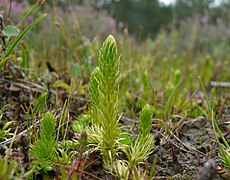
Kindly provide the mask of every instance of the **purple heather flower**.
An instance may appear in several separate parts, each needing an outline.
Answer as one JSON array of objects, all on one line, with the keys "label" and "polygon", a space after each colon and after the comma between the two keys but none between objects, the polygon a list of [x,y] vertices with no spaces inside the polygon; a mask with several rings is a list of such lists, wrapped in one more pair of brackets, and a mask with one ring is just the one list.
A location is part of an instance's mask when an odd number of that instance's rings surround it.
[{"label": "purple heather flower", "polygon": [[221,17],[217,17],[216,20],[216,24],[218,25],[223,24],[223,21]]},{"label": "purple heather flower", "polygon": [[116,27],[116,22],[114,18],[109,18],[109,22],[108,26],[109,24],[109,29],[112,30],[114,30]]},{"label": "purple heather flower", "polygon": [[31,15],[27,18],[27,22],[30,24],[34,19],[34,16],[32,15]]},{"label": "purple heather flower", "polygon": [[14,1],[12,1],[11,7],[13,12],[16,14],[18,14],[23,8],[22,4]]},{"label": "purple heather flower", "polygon": [[77,11],[81,8],[77,5],[75,5],[74,8],[75,11]]},{"label": "purple heather flower", "polygon": [[207,24],[208,24],[209,20],[209,17],[207,16],[203,16],[202,18],[201,16],[200,23],[204,25]]}]

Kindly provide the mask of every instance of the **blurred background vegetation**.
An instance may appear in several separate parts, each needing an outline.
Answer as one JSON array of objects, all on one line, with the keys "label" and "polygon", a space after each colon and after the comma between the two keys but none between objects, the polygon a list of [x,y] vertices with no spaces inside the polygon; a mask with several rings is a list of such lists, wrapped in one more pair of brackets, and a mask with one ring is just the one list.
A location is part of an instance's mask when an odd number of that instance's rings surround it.
[{"label": "blurred background vegetation", "polygon": [[[175,85],[175,77],[179,73],[181,83],[179,87],[178,98],[174,104],[179,109],[173,111],[187,113],[186,106],[183,105],[184,101],[192,95],[200,86],[197,76],[200,76],[208,90],[212,90],[211,81],[225,82],[230,80],[230,45],[229,22],[230,14],[229,10],[230,0],[177,0],[165,5],[163,1],[153,0],[48,0],[12,0],[10,15],[6,23],[13,23],[23,28],[42,13],[48,13],[47,17],[41,22],[27,35],[16,53],[19,58],[15,59],[15,63],[20,65],[22,60],[26,58],[28,67],[39,69],[38,71],[26,71],[29,77],[33,78],[44,76],[44,72],[48,72],[47,61],[68,85],[71,77],[77,81],[76,88],[78,94],[85,94],[89,77],[97,62],[98,52],[102,41],[110,34],[114,35],[117,41],[123,69],[121,80],[121,103],[123,107],[122,111],[138,112],[143,104],[147,102],[154,105],[156,109],[161,109],[169,96],[170,89]],[[10,0],[0,0],[2,4],[2,13],[6,18],[10,8]],[[193,116],[201,115],[204,111],[197,110]]]},{"label": "blurred background vegetation", "polygon": [[[193,18],[198,18],[201,24],[217,24],[221,22],[227,23],[229,20],[229,11],[228,11],[230,3],[229,1],[207,0],[177,0],[168,5],[164,4],[164,1],[152,0],[100,0],[94,0],[90,3],[99,11],[104,11],[113,17],[118,23],[122,23],[128,26],[131,33],[138,35],[141,33],[143,37],[146,37],[147,35],[154,36],[163,28],[170,30],[170,29],[179,27],[181,21],[187,20]],[[85,1],[78,2],[84,3]]]},{"label": "blurred background vegetation", "polygon": [[[169,31],[175,28],[179,28],[182,21],[188,21],[194,19],[198,20],[200,24],[204,25],[207,24],[218,25],[222,23],[228,26],[229,16],[230,0],[175,0],[170,3],[164,3],[168,0],[67,0],[69,1],[61,0],[53,0],[41,1],[39,2],[44,2],[45,6],[55,4],[64,11],[68,10],[69,6],[74,6],[74,11],[80,16],[91,16],[96,21],[97,16],[106,16],[110,20],[109,25],[122,29],[126,26],[128,28],[130,33],[138,37],[144,38],[148,36],[155,37],[160,30],[164,29]],[[30,0],[26,1],[18,0],[12,0],[12,13],[13,15],[23,10],[26,5],[34,5],[38,0]],[[10,0],[1,0],[2,5],[8,5],[9,7]],[[90,12],[86,11],[82,12],[78,10],[82,8],[90,9]],[[94,13],[100,13],[96,15],[96,17]]]}]

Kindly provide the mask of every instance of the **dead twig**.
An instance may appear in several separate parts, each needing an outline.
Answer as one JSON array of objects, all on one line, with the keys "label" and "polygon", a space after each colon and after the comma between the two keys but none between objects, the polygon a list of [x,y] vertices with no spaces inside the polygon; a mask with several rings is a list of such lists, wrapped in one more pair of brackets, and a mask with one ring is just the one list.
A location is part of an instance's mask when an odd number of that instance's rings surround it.
[{"label": "dead twig", "polygon": [[[193,148],[188,145],[187,145],[180,140],[172,131],[168,130],[173,137],[180,143],[189,150],[192,151],[189,153],[196,154],[197,153],[203,155],[203,156],[207,156],[205,154],[201,152],[196,149]],[[195,151],[196,153],[194,153]]]}]

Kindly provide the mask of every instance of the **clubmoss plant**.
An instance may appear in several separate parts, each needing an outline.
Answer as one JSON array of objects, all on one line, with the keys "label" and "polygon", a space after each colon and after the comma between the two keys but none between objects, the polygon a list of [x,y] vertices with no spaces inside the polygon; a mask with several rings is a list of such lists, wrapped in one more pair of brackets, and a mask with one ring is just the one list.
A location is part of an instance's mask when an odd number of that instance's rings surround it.
[{"label": "clubmoss plant", "polygon": [[[138,136],[134,139],[132,139],[130,133],[123,131],[119,128],[118,107],[118,96],[120,67],[120,63],[117,54],[117,46],[114,38],[110,35],[103,44],[99,56],[99,66],[93,71],[90,82],[91,109],[90,113],[92,125],[87,127],[88,139],[89,145],[92,145],[101,152],[104,167],[108,170],[113,173],[115,172],[118,177],[128,179],[130,175],[135,178],[139,178],[139,170],[138,165],[146,160],[154,148],[154,138],[150,133],[152,128],[151,124],[152,114],[153,116],[152,109],[149,105],[145,105],[140,115]],[[127,156],[127,160],[119,160],[118,157],[122,150]]]},{"label": "clubmoss plant", "polygon": [[34,144],[31,144],[30,149],[30,156],[34,157],[36,158],[38,162],[36,163],[35,161],[35,165],[36,164],[40,165],[40,168],[44,170],[51,170],[52,168],[52,167],[45,163],[55,159],[56,146],[54,134],[55,126],[55,120],[52,114],[51,113],[47,113],[44,117],[41,125],[40,136],[40,138],[36,140]]},{"label": "clubmoss plant", "polygon": [[92,74],[90,81],[91,110],[92,123],[94,127],[92,129],[96,128],[102,132],[102,138],[99,144],[99,148],[102,155],[104,166],[111,166],[114,160],[116,152],[117,143],[116,141],[119,129],[118,126],[118,122],[117,118],[118,112],[118,89],[120,69],[120,63],[117,54],[117,47],[115,39],[110,35],[105,41],[102,46],[100,50],[99,61],[99,67],[96,67]]},{"label": "clubmoss plant", "polygon": [[131,169],[133,169],[135,174],[136,169],[137,171],[136,166],[138,165],[144,161],[147,160],[148,157],[151,153],[154,147],[154,137],[150,134],[152,127],[152,121],[151,121],[153,113],[151,108],[148,104],[144,106],[140,114],[139,123],[139,129],[138,136],[135,138],[131,144],[131,146],[128,151],[130,152],[126,153],[128,152],[125,152],[128,158],[129,165]]},{"label": "clubmoss plant", "polygon": [[150,106],[147,103],[143,108],[140,114],[139,125],[139,134],[143,136],[144,137],[145,137],[149,134],[150,134],[152,128],[151,124],[152,125],[151,121],[152,117],[153,113],[152,115],[152,110]]}]

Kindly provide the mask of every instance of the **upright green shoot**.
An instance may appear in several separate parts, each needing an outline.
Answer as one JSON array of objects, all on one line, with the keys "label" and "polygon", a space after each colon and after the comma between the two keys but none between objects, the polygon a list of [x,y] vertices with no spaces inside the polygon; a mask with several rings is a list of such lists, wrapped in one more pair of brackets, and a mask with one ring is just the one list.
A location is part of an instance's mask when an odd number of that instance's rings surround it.
[{"label": "upright green shoot", "polygon": [[[120,63],[117,54],[117,46],[114,38],[110,35],[103,44],[99,56],[99,67],[96,67],[92,74],[90,81],[91,113],[91,118],[92,126],[87,128],[88,138],[89,145],[94,145],[101,153],[104,166],[106,169],[116,173],[118,177],[126,179],[131,175],[133,177],[139,178],[139,169],[138,165],[145,161],[151,153],[154,147],[154,139],[150,132],[152,128],[152,109],[149,105],[145,105],[140,115],[138,136],[134,139],[132,139],[129,133],[119,129],[118,106],[118,96],[120,68]],[[117,154],[122,151],[127,155],[127,160],[119,160]]]},{"label": "upright green shoot", "polygon": [[38,161],[38,162],[44,170],[48,170],[52,169],[48,164],[46,167],[45,162],[52,160],[54,160],[55,154],[56,144],[54,139],[55,121],[55,120],[52,114],[51,113],[47,113],[44,117],[41,125],[40,136],[40,138],[36,140],[37,141],[33,144],[31,144],[30,153],[31,156],[35,157]]},{"label": "upright green shoot", "polygon": [[139,125],[139,133],[143,135],[142,136],[146,137],[149,133],[150,135],[150,132],[152,128],[152,121],[151,123],[152,115],[153,115],[152,112],[151,108],[148,104],[144,106],[140,114]]},{"label": "upright green shoot", "polygon": [[93,126],[101,127],[102,132],[102,139],[100,145],[99,143],[99,148],[101,152],[103,158],[103,162],[105,166],[112,165],[115,157],[116,151],[117,142],[116,141],[119,128],[118,127],[118,122],[117,118],[118,112],[118,91],[120,68],[120,64],[117,53],[117,47],[115,39],[110,35],[105,41],[102,46],[100,50],[99,59],[99,67],[95,68],[94,72],[92,74],[90,81],[91,110],[91,114]]},{"label": "upright green shoot", "polygon": [[139,130],[137,138],[132,142],[131,147],[129,151],[129,155],[126,153],[128,155],[130,166],[131,168],[135,168],[137,164],[143,163],[143,161],[147,160],[148,157],[151,153],[154,147],[154,137],[150,134],[152,127],[152,121],[151,121],[153,113],[152,112],[151,108],[148,104],[144,106],[141,112],[139,120]]}]

